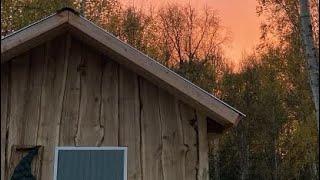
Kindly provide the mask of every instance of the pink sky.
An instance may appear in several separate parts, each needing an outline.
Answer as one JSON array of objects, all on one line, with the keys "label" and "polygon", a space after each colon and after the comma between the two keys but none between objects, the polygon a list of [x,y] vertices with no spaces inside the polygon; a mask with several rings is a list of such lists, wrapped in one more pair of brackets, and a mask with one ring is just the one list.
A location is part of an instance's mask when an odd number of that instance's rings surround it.
[{"label": "pink sky", "polygon": [[222,26],[226,27],[231,33],[232,40],[229,45],[225,50],[227,57],[233,62],[237,63],[241,59],[243,52],[249,53],[257,44],[259,40],[259,36],[260,32],[259,27],[261,18],[258,17],[256,13],[256,7],[257,3],[256,0],[174,0],[121,0],[123,3],[133,5],[133,4],[137,7],[148,8],[151,4],[155,7],[160,6],[169,2],[184,3],[191,3],[193,7],[197,8],[201,8],[207,5],[217,11],[220,17],[222,22]]}]

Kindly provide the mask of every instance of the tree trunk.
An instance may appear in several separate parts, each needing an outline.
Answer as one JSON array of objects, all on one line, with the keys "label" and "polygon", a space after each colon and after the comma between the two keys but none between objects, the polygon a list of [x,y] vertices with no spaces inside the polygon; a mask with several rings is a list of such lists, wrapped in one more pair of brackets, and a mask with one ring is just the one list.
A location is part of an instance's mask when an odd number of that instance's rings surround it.
[{"label": "tree trunk", "polygon": [[213,179],[216,180],[220,180],[220,165],[219,146],[219,140],[221,136],[221,134],[211,133],[209,134],[208,135],[210,144],[210,148],[212,153],[213,159]]},{"label": "tree trunk", "polygon": [[309,1],[307,0],[300,0],[300,7],[301,29],[301,34],[303,41],[305,53],[305,57],[306,57],[309,74],[310,84],[315,105],[316,115],[317,125],[317,129],[319,133],[319,64],[317,55],[317,51],[314,44],[313,34],[311,21],[310,12]]},{"label": "tree trunk", "polygon": [[277,150],[276,145],[277,147],[277,141],[275,137],[274,136],[273,144],[274,148],[273,155],[274,156],[273,159],[274,163],[273,176],[273,180],[278,180],[278,161],[277,154]]},{"label": "tree trunk", "polygon": [[220,168],[219,164],[220,160],[219,153],[219,140],[217,137],[214,141],[214,146],[215,148],[214,153],[215,151],[214,156],[214,160],[215,172],[214,170],[215,176],[214,174],[215,180],[220,180],[220,170],[219,166]]},{"label": "tree trunk", "polygon": [[241,163],[240,161],[241,169],[241,174],[240,178],[241,180],[245,180],[248,179],[248,170],[249,164],[248,166],[249,160],[249,146],[247,144],[246,138],[243,131],[241,131],[241,158],[240,156]]},{"label": "tree trunk", "polygon": [[84,15],[85,12],[85,8],[86,2],[85,0],[81,0],[80,5],[80,14],[84,17],[85,17],[85,13]]}]

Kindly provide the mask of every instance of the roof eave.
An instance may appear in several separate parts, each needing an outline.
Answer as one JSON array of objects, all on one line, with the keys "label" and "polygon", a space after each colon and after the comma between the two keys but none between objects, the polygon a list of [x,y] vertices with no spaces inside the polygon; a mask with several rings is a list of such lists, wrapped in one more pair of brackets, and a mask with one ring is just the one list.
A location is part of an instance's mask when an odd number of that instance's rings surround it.
[{"label": "roof eave", "polygon": [[54,14],[21,29],[13,33],[6,36],[1,39],[1,63],[5,62],[15,56],[15,54],[23,53],[29,49],[35,47],[41,43],[48,40],[48,39],[53,38],[57,35],[63,33],[68,29],[64,27],[66,27],[68,23],[69,11],[62,11],[64,12]]}]

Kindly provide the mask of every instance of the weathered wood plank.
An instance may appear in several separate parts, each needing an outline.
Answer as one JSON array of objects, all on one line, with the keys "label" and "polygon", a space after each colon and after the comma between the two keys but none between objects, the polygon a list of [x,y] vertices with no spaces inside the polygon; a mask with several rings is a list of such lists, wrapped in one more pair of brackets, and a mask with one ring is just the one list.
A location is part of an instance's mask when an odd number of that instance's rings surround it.
[{"label": "weathered wood plank", "polygon": [[138,79],[136,74],[121,67],[120,66],[119,77],[119,123],[120,121],[119,128],[119,146],[128,146],[128,180],[138,180],[142,179],[141,170],[140,141],[140,112],[138,84]]},{"label": "weathered wood plank", "polygon": [[207,122],[206,117],[203,113],[199,112],[197,112],[198,129],[198,133],[199,151],[199,163],[198,176],[198,180],[209,180],[209,163],[208,165],[209,159],[208,160],[209,147],[207,133]]},{"label": "weathered wood plank", "polygon": [[77,126],[79,114],[80,94],[80,73],[78,72],[78,68],[81,63],[81,43],[69,37],[68,41],[71,41],[69,47],[67,47],[67,52],[69,51],[67,76],[65,90],[61,120],[61,124],[59,141],[59,145],[66,146],[75,146],[76,144],[75,139],[77,131]]},{"label": "weathered wood plank", "polygon": [[22,124],[21,135],[21,145],[36,145],[38,128],[39,122],[41,102],[41,95],[45,64],[43,60],[45,56],[45,46],[41,45],[31,50],[29,58],[30,64],[30,69],[29,76],[25,97],[25,101],[19,103],[24,103],[23,113],[22,118],[19,122]]},{"label": "weathered wood plank", "polygon": [[140,81],[139,85],[140,85],[141,113],[141,135],[142,139],[141,146],[142,165],[143,171],[143,178],[147,180],[149,179],[158,180],[163,180],[162,162],[161,158],[162,150],[162,143],[161,126],[159,110],[159,92],[158,87],[148,82],[140,77]]},{"label": "weathered wood plank", "polygon": [[179,109],[182,127],[183,127],[183,139],[185,151],[184,157],[185,161],[185,180],[195,180],[197,177],[198,160],[197,135],[197,130],[196,117],[195,110],[193,109],[188,105],[180,101],[179,104]]},{"label": "weathered wood plank", "polygon": [[119,112],[118,108],[119,100],[119,65],[111,60],[107,56],[102,59],[104,65],[103,66],[102,84],[101,105],[100,119],[103,124],[104,128],[104,139],[101,145],[104,146],[118,146],[119,138]]},{"label": "weathered wood plank", "polygon": [[6,64],[1,64],[1,179],[5,179],[6,156],[6,152],[7,144],[8,142],[6,137],[7,129],[8,122],[7,121],[8,117],[7,117],[9,109],[8,110],[9,100],[9,87],[9,77],[10,69],[9,63],[4,63]]},{"label": "weathered wood plank", "polygon": [[44,46],[38,46],[26,54],[12,61],[11,76],[11,81],[12,87],[11,98],[12,104],[11,106],[12,112],[10,115],[9,136],[8,149],[7,154],[9,163],[10,159],[12,150],[11,149],[13,145],[35,145],[37,140],[37,136],[40,112],[41,94],[44,62],[43,61],[45,50]]},{"label": "weathered wood plank", "polygon": [[[7,163],[10,162],[11,154],[11,150],[12,146],[21,143],[21,135],[22,137],[21,131],[23,127],[23,123],[24,119],[23,114],[25,103],[27,89],[29,73],[30,69],[29,68],[29,54],[24,54],[12,60],[11,63],[10,82],[11,86],[10,91],[10,109],[8,129],[8,140],[6,153],[7,157]],[[9,174],[6,172],[8,179]]]},{"label": "weathered wood plank", "polygon": [[37,142],[37,144],[44,146],[44,151],[42,165],[42,172],[41,179],[53,179],[54,152],[55,148],[58,144],[59,138],[59,131],[61,115],[65,85],[67,69],[67,64],[65,55],[66,45],[65,37],[63,36],[47,43],[46,52],[46,59],[45,57],[46,64],[45,73],[42,91],[41,104],[41,109],[40,124]]},{"label": "weathered wood plank", "polygon": [[164,177],[164,180],[184,179],[184,149],[183,140],[182,127],[181,122],[179,118],[179,112],[177,106],[177,99],[173,96],[162,90],[160,90],[159,93],[161,121],[162,137],[163,144],[162,155],[162,165]]},{"label": "weathered wood plank", "polygon": [[82,60],[81,64],[78,68],[80,72],[80,83],[81,93],[79,119],[77,130],[76,141],[76,146],[96,146],[100,145],[103,138],[103,133],[104,131],[103,126],[100,121],[101,95],[102,69],[101,70],[102,60],[102,56],[98,53],[93,50],[85,45],[82,48]]}]

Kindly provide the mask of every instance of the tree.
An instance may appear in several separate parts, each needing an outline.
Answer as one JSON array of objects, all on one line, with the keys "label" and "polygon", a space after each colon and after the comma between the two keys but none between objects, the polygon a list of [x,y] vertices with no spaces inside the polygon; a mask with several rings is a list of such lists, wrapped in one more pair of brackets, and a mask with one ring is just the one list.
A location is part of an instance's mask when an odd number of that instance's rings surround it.
[{"label": "tree", "polygon": [[45,17],[56,12],[56,10],[60,9],[67,6],[70,7],[74,7],[72,0],[54,0],[50,1],[38,0],[25,1],[15,0],[8,1],[1,1],[1,35],[2,37],[19,29]]},{"label": "tree", "polygon": [[198,61],[196,60],[212,61],[217,60],[222,54],[222,45],[228,40],[228,36],[220,24],[220,20],[214,10],[207,8],[198,11],[190,5],[180,6],[174,4],[163,7],[159,12],[159,27],[161,30],[163,41],[166,45],[173,63],[178,63],[178,65],[188,61]]},{"label": "tree", "polygon": [[305,57],[307,61],[308,69],[309,73],[310,85],[312,91],[313,99],[315,105],[317,121],[317,128],[319,132],[319,64],[318,60],[319,61],[317,53],[317,50],[314,43],[312,26],[311,22],[310,13],[309,1],[307,0],[300,0],[300,8],[301,26],[302,32],[301,30],[301,35],[304,43]]}]

